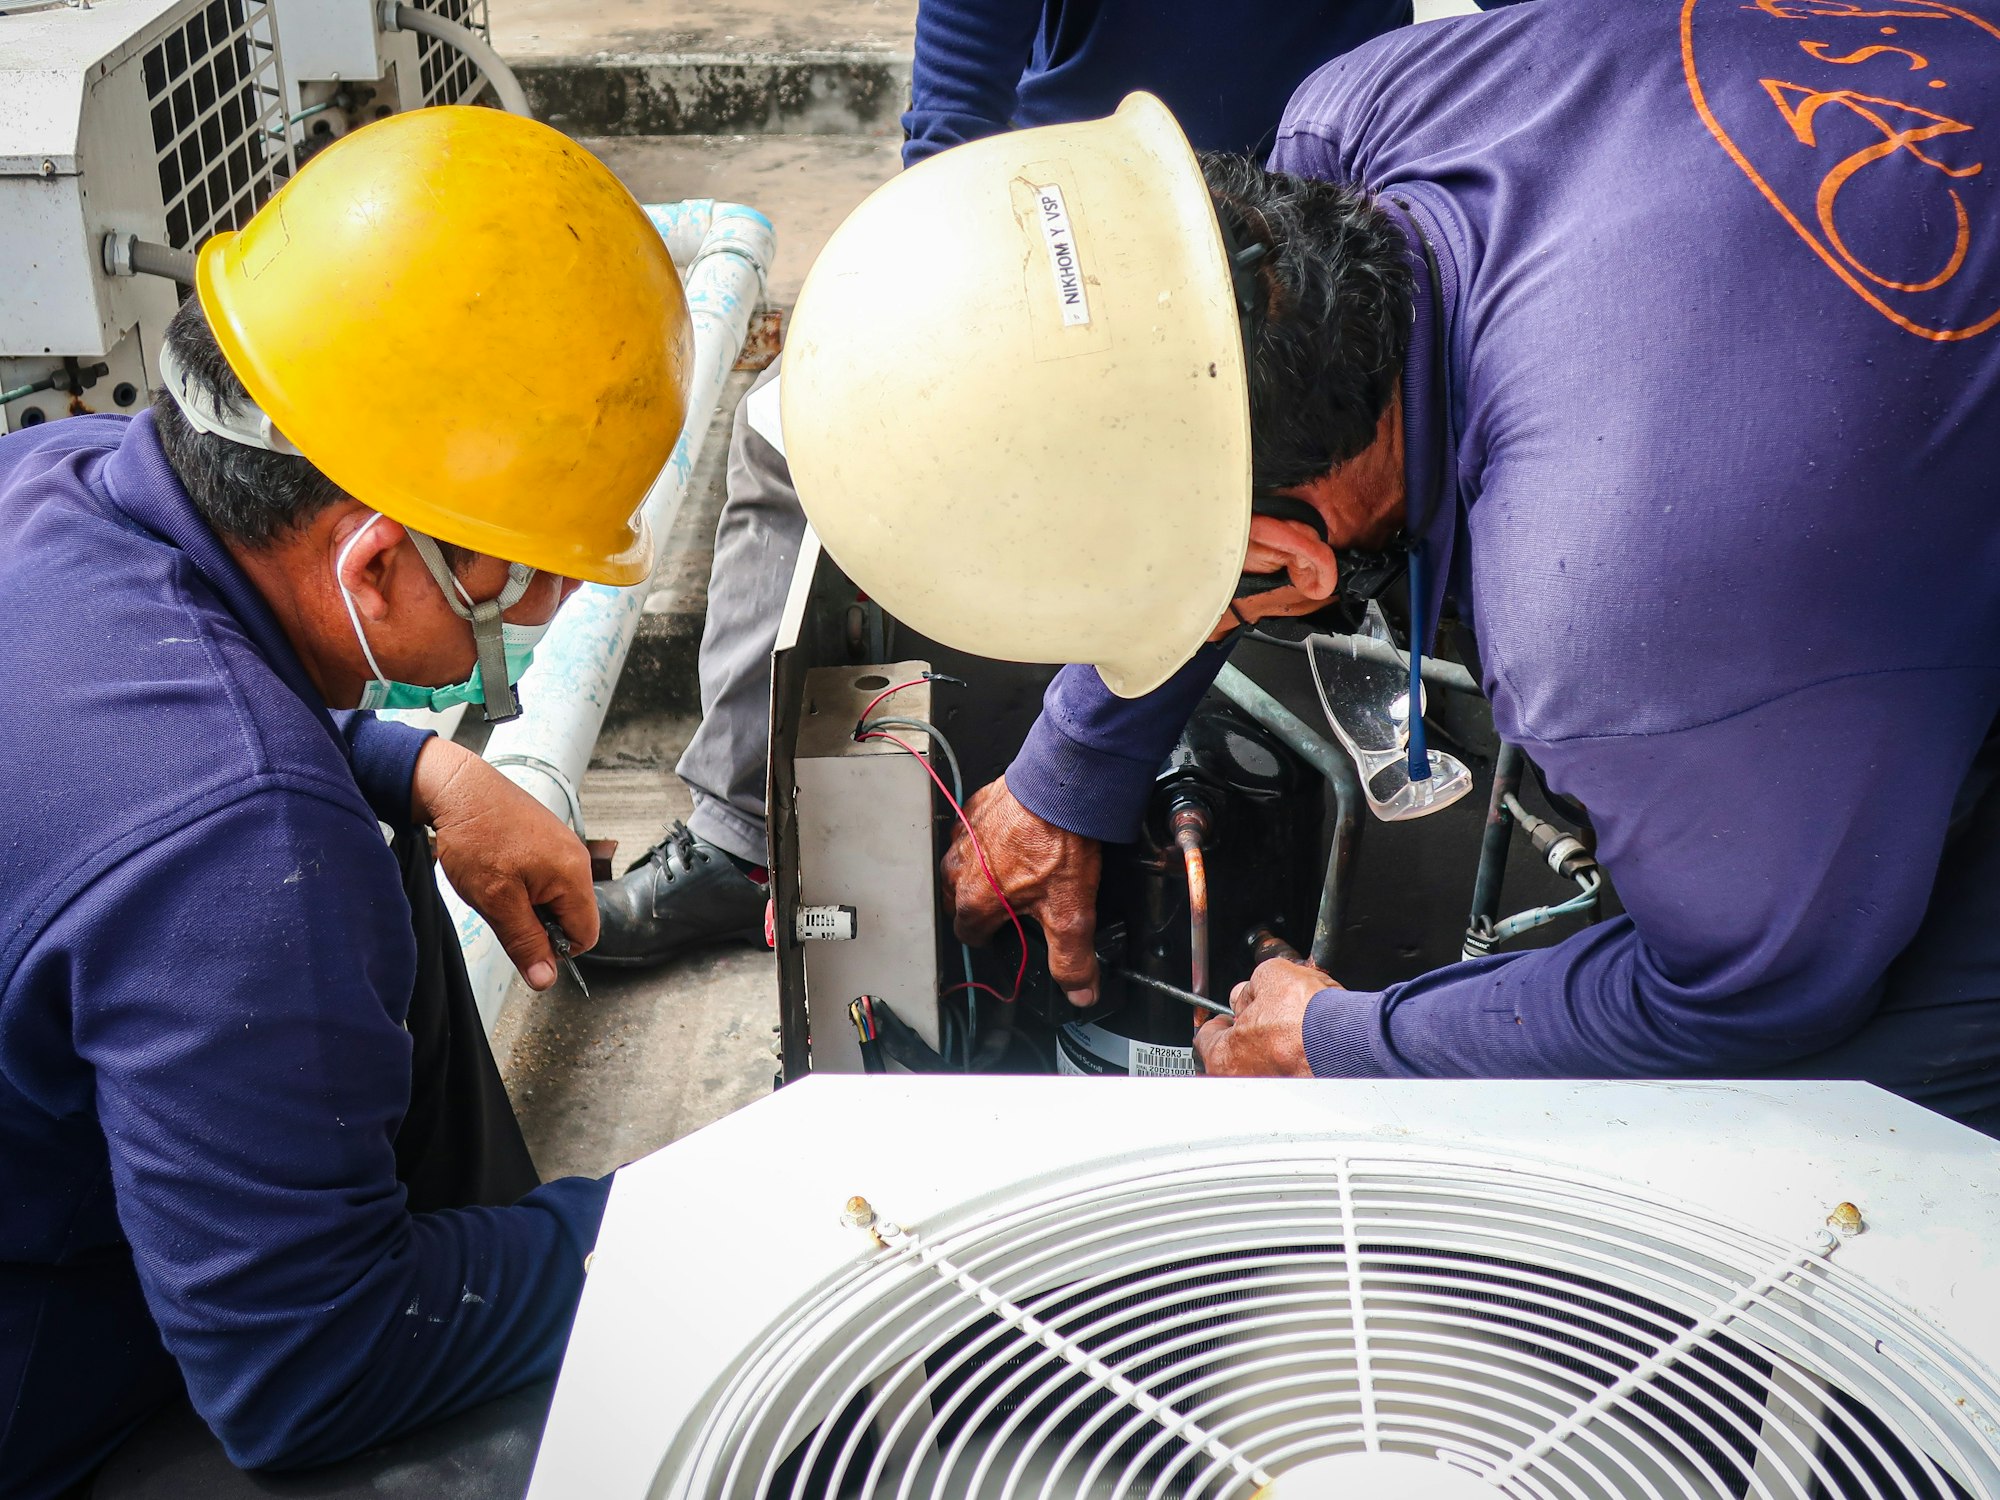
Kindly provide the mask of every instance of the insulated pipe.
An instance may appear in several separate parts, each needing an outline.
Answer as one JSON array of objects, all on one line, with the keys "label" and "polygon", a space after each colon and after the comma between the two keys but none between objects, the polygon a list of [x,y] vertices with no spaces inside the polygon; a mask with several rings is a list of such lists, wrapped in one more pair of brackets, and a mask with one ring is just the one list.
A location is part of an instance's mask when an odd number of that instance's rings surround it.
[{"label": "insulated pipe", "polygon": [[[1504,874],[1511,838],[1512,822],[1506,804],[1518,788],[1525,765],[1525,753],[1515,744],[1503,742],[1495,759],[1491,795],[1478,858],[1467,934],[1489,933],[1497,916]],[[1477,956],[1466,951],[1462,957]]]},{"label": "insulated pipe", "polygon": [[1344,919],[1345,884],[1358,836],[1362,788],[1353,762],[1232,664],[1225,664],[1216,680],[1216,688],[1233,703],[1274,734],[1322,774],[1332,790],[1335,803],[1335,825],[1326,876],[1322,888],[1309,962],[1323,972],[1331,972]]},{"label": "insulated pipe", "polygon": [[454,48],[466,56],[489,82],[500,105],[508,112],[533,118],[526,94],[512,70],[486,40],[471,29],[410,5],[384,0],[381,11],[382,29],[386,31],[403,30],[431,37]]},{"label": "insulated pipe", "polygon": [[[560,611],[520,684],[523,715],[493,729],[484,756],[566,822],[578,822],[576,795],[638,624],[648,589],[585,584]],[[684,499],[715,410],[763,290],[775,246],[773,227],[762,214],[741,205],[718,204],[685,280],[697,351],[680,442],[642,503],[655,542],[655,567]],[[458,931],[483,1024],[491,1032],[514,976],[514,967],[490,927],[458,897],[440,872],[439,879]]]},{"label": "insulated pipe", "polygon": [[104,270],[109,274],[118,276],[153,275],[192,287],[195,280],[195,255],[193,251],[141,240],[136,235],[111,232],[104,237],[101,247],[101,258]]}]

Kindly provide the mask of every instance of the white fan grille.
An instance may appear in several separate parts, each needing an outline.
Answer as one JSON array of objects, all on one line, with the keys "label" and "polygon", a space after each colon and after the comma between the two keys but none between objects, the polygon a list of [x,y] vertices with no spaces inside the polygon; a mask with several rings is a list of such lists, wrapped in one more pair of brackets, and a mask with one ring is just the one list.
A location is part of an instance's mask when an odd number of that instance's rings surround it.
[{"label": "white fan grille", "polygon": [[[923,1244],[1271,1475],[1336,1454],[1379,1452],[1443,1459],[1519,1500],[1985,1500],[2000,1494],[1997,1391],[1946,1341],[1810,1246],[1812,1224],[1789,1246],[1629,1190],[1462,1159],[1210,1161],[994,1207],[924,1232]],[[805,1500],[1244,1500],[1255,1488],[1243,1471],[1137,1409],[907,1254],[882,1249],[771,1328],[676,1446],[661,1486],[668,1496]]]}]

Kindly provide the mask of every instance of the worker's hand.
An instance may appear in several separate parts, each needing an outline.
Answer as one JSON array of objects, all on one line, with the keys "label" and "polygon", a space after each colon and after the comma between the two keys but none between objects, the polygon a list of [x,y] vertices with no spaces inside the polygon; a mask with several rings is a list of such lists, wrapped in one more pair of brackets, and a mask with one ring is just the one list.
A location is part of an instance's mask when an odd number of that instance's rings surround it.
[{"label": "worker's hand", "polygon": [[1230,998],[1234,1016],[1218,1015],[1200,1027],[1193,1044],[1203,1071],[1213,1076],[1312,1077],[1303,1044],[1303,1022],[1309,1001],[1322,990],[1338,986],[1328,975],[1307,965],[1274,958],[1258,966],[1249,980],[1236,986]]},{"label": "worker's hand", "polygon": [[478,756],[442,738],[432,738],[419,755],[412,787],[413,810],[436,831],[437,861],[461,897],[488,922],[517,969],[535,990],[546,990],[556,979],[556,957],[534,906],[547,906],[568,934],[576,951],[586,950],[598,940],[599,922],[588,851],[570,828],[525,791]]},{"label": "worker's hand", "polygon": [[[1002,777],[982,789],[969,801],[966,811],[995,879],[1018,915],[1035,918],[1047,938],[1050,973],[1074,1005],[1085,1008],[1098,1000],[1099,971],[1094,951],[1096,894],[1102,862],[1099,843],[1048,823],[1019,804]],[[1005,911],[962,825],[943,859],[944,899],[960,941],[982,945],[1007,922]]]}]

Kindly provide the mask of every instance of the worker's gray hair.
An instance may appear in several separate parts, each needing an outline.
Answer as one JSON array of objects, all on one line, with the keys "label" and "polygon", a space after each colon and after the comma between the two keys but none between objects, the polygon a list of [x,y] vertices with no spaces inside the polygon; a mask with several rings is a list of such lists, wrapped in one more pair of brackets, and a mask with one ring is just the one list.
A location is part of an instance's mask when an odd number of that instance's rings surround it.
[{"label": "worker's gray hair", "polygon": [[1393,220],[1358,188],[1268,171],[1247,157],[1204,152],[1201,165],[1219,216],[1235,246],[1267,246],[1254,268],[1267,299],[1247,350],[1254,482],[1259,489],[1277,489],[1317,479],[1371,445],[1403,367],[1412,317],[1414,277],[1407,242]]},{"label": "worker's gray hair", "polygon": [[[267,451],[194,429],[166,389],[156,390],[151,405],[160,441],[168,461],[198,511],[218,537],[254,548],[269,545],[309,522],[325,508],[344,498],[344,492],[303,457]],[[190,383],[214,401],[239,413],[251,404],[247,392],[226,361],[196,297],[188,297],[166,327],[165,341]]]}]

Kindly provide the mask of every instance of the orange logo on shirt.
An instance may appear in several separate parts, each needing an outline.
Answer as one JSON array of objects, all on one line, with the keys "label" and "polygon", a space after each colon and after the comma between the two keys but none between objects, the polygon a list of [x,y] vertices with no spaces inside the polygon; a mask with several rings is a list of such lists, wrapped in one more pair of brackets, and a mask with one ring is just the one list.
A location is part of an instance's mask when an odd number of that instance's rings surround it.
[{"label": "orange logo on shirt", "polygon": [[[1978,57],[1983,75],[2000,66],[2000,53],[1985,61],[1978,48],[2000,45],[2000,25],[1941,0],[1684,0],[1680,39],[1686,79],[1695,108],[1716,140],[1801,239],[1862,299],[1904,330],[1939,342],[1970,338],[2000,325],[2000,291],[1959,283],[1975,245],[2000,230],[1993,206],[1969,207],[1966,194],[1988,176],[1978,126],[1943,108],[1952,84],[1937,59],[1956,64]],[[1710,100],[1697,62],[1697,10],[1755,24],[1741,12],[1755,12],[1771,29],[1761,37],[1731,25],[1711,73],[1728,77],[1730,94]],[[1751,74],[1762,90],[1753,98],[1745,83]]]}]

